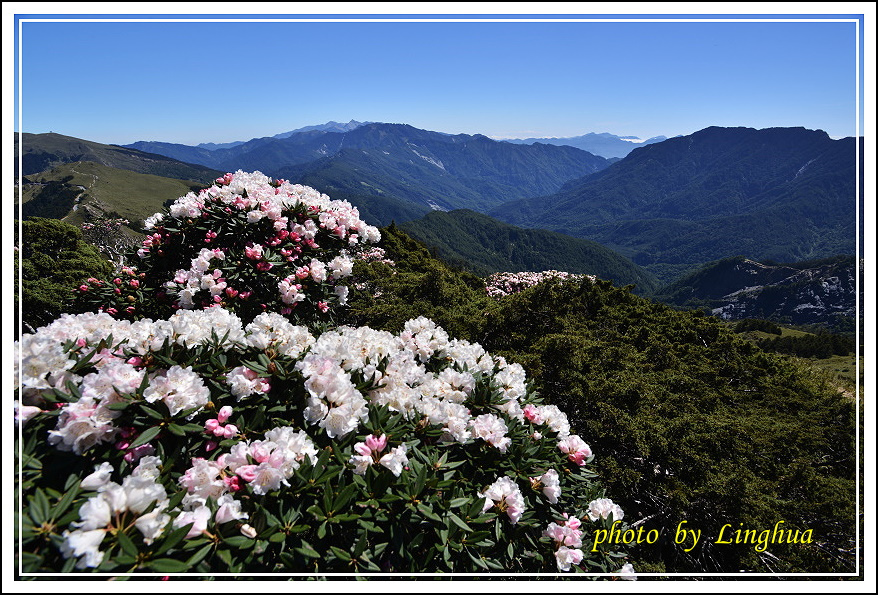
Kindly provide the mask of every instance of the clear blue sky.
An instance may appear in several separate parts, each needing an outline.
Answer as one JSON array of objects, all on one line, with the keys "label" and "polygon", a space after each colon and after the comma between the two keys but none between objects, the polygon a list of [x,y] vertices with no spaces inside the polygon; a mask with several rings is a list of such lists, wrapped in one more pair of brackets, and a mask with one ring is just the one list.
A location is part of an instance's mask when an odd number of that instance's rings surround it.
[{"label": "clear blue sky", "polygon": [[541,22],[491,23],[374,23],[166,23],[23,22],[22,30],[22,129],[26,132],[55,132],[105,143],[124,144],[144,139],[190,144],[246,140],[333,120],[396,122],[448,133],[479,133],[498,138],[540,136],[571,136],[592,132],[642,136],[688,134],[711,125],[752,127],[805,126],[838,137],[856,134],[856,44],[854,23],[682,23],[553,23]]}]

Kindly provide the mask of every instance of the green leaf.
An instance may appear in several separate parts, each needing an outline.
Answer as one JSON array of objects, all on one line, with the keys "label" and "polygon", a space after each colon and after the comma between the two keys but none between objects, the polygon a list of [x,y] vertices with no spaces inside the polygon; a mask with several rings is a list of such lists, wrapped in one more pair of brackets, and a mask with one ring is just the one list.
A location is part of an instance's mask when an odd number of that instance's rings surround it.
[{"label": "green leaf", "polygon": [[65,514],[68,509],[80,491],[79,482],[67,490],[59,500],[52,512],[53,519],[57,519],[61,515]]},{"label": "green leaf", "polygon": [[488,567],[484,560],[481,557],[473,555],[468,549],[467,553],[471,560],[478,566],[486,570],[488,569]]},{"label": "green leaf", "polygon": [[183,561],[166,558],[159,558],[149,562],[148,565],[151,569],[160,572],[187,572],[190,568],[188,563]]},{"label": "green leaf", "polygon": [[131,444],[129,448],[133,448],[144,444],[148,442],[159,434],[161,430],[161,426],[155,426],[147,429],[142,432]]},{"label": "green leaf", "polygon": [[117,531],[116,537],[121,549],[127,554],[132,557],[136,559],[139,553],[137,548],[128,536],[122,531]]},{"label": "green leaf", "polygon": [[35,492],[28,509],[29,515],[38,527],[48,520],[50,507],[45,493],[42,489],[38,488]]},{"label": "green leaf", "polygon": [[352,483],[339,492],[334,499],[331,510],[336,511],[343,510],[353,498],[358,489],[357,484]]},{"label": "green leaf", "polygon": [[469,527],[465,521],[464,521],[453,512],[449,512],[448,517],[453,523],[465,531],[470,532],[474,530]]},{"label": "green leaf", "polygon": [[147,415],[155,419],[163,420],[165,417],[165,415],[148,406],[142,403],[140,409]]},{"label": "green leaf", "polygon": [[472,504],[469,508],[466,514],[467,517],[473,518],[480,514],[484,506],[485,500],[484,498],[475,498]]},{"label": "green leaf", "polygon": [[429,519],[440,523],[442,519],[423,503],[419,503],[417,506],[417,510],[424,516]]},{"label": "green leaf", "polygon": [[247,537],[240,535],[242,536],[235,536],[224,538],[223,542],[235,548],[242,549],[246,549],[251,547],[255,544],[254,540]]},{"label": "green leaf", "polygon": [[205,558],[210,551],[214,545],[209,543],[201,548],[195,553],[186,561],[186,566],[193,567]]},{"label": "green leaf", "polygon": [[169,533],[155,553],[155,555],[162,555],[176,545],[181,542],[194,524],[194,523],[189,523],[176,529]]},{"label": "green leaf", "polygon": [[[458,497],[460,498],[455,498],[450,501],[450,508],[458,508],[463,506],[469,503],[471,499],[466,497]],[[481,510],[481,505],[480,508]]]},{"label": "green leaf", "polygon": [[167,427],[170,432],[178,436],[185,436],[186,432],[183,427],[173,423],[169,423]]},{"label": "green leaf", "polygon": [[323,556],[315,550],[309,543],[303,540],[303,546],[295,548],[293,550],[307,557],[314,558],[320,558]]},{"label": "green leaf", "polygon": [[330,550],[335,554],[335,556],[344,561],[351,561],[351,554],[335,546],[330,546]]}]

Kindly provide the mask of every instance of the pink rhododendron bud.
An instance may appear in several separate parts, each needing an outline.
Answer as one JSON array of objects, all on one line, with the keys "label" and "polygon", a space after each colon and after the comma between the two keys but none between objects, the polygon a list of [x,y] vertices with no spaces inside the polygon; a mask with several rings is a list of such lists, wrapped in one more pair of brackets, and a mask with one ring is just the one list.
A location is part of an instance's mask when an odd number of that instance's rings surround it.
[{"label": "pink rhododendron bud", "polygon": [[229,418],[233,412],[233,408],[227,405],[220,408],[217,414],[217,420],[221,423],[225,423]]},{"label": "pink rhododendron bud", "polygon": [[579,529],[581,525],[581,521],[576,517],[572,516],[568,517],[567,518],[565,513],[566,520],[565,525],[570,528],[575,530]]},{"label": "pink rhododendron bud", "polygon": [[385,448],[387,443],[387,439],[386,435],[382,435],[381,437],[377,438],[373,435],[369,435],[365,440],[365,445],[375,452],[381,452]]},{"label": "pink rhododendron bud", "polygon": [[139,446],[138,446],[126,453],[123,458],[128,462],[135,462],[144,456],[153,455],[155,452],[155,448],[150,444],[144,444]]},{"label": "pink rhododendron bud", "polygon": [[224,429],[223,433],[223,437],[227,439],[233,438],[237,435],[239,431],[237,427],[232,424],[228,424]]},{"label": "pink rhododendron bud", "polygon": [[247,482],[252,482],[256,478],[257,474],[257,465],[245,465],[237,468],[235,472],[242,479]]},{"label": "pink rhododendron bud", "polygon": [[214,450],[218,447],[218,443],[216,441],[212,440],[208,440],[205,444],[205,448],[206,452],[210,452]]},{"label": "pink rhododendron bud", "polygon": [[204,427],[206,432],[210,433],[214,433],[220,425],[219,419],[208,419],[205,423]]},{"label": "pink rhododendron bud", "polygon": [[372,449],[365,443],[361,443],[354,444],[354,450],[362,456],[367,457],[371,457]]},{"label": "pink rhododendron bud", "polygon": [[227,486],[230,491],[235,492],[240,491],[243,487],[240,482],[240,478],[237,476],[233,476],[222,479]]},{"label": "pink rhododendron bud", "polygon": [[79,286],[79,289],[84,292],[88,291],[89,287],[89,286],[84,284]]}]

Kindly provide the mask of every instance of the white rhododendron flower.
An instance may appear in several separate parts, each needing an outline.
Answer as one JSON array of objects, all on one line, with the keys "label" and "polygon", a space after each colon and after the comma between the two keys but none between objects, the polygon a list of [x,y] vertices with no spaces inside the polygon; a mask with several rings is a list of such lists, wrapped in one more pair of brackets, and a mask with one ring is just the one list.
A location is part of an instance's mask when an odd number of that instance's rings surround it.
[{"label": "white rhododendron flower", "polygon": [[[149,544],[162,533],[164,527],[170,520],[170,516],[163,512],[168,504],[166,489],[150,475],[148,468],[155,466],[155,462],[149,459],[142,473],[138,474],[139,466],[119,484],[109,481],[103,481],[103,474],[113,471],[101,465],[88,477],[90,485],[97,485],[98,493],[87,500],[79,509],[80,521],[70,524],[76,530],[63,532],[64,541],[60,548],[65,558],[78,557],[77,568],[97,567],[103,559],[103,553],[98,549],[108,531],[122,529],[133,519],[134,525],[143,535],[145,543]],[[151,512],[144,512],[152,507]]]},{"label": "white rhododendron flower", "polygon": [[573,565],[577,565],[581,562],[584,556],[582,550],[578,549],[569,548],[566,546],[561,546],[555,553],[556,562],[559,570],[564,571],[569,571]]},{"label": "white rhododendron flower", "polygon": [[506,513],[512,524],[516,524],[520,520],[525,508],[525,502],[520,490],[515,482],[507,476],[500,477],[479,496],[485,498],[483,512],[487,511],[495,506]]},{"label": "white rhododendron flower", "polygon": [[637,580],[636,573],[632,564],[631,563],[627,563],[619,570],[615,572],[620,575],[620,578],[624,580]]},{"label": "white rhododendron flower", "polygon": [[497,448],[504,453],[511,443],[511,439],[506,436],[508,429],[505,423],[498,416],[491,414],[483,414],[473,419],[469,422],[472,429],[473,438],[480,438]]},{"label": "white rhododendron flower", "polygon": [[206,405],[210,398],[210,393],[200,376],[192,371],[191,367],[183,368],[175,364],[163,374],[153,377],[143,394],[145,401],[152,403],[160,400],[165,403],[172,416],[182,411],[194,408],[200,409]]},{"label": "white rhododendron flower", "polygon": [[104,462],[95,467],[95,471],[83,479],[80,484],[80,487],[85,490],[96,491],[105,486],[110,482],[111,475],[114,471],[113,467],[109,462]]},{"label": "white rhododendron flower", "polygon": [[561,493],[559,475],[554,469],[550,469],[541,476],[531,478],[532,485],[536,488],[541,490],[551,504],[556,504]]},{"label": "white rhododendron flower", "polygon": [[606,498],[602,498],[590,502],[587,513],[589,517],[593,522],[600,518],[607,519],[611,513],[614,520],[622,520],[624,516],[623,510],[610,499]]}]

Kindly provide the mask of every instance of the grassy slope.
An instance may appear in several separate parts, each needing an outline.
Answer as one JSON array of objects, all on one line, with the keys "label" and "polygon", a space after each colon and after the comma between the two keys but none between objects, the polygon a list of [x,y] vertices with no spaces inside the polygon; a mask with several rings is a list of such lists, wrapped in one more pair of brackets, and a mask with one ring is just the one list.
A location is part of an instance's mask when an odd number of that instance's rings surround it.
[{"label": "grassy slope", "polygon": [[[62,219],[76,225],[86,220],[83,211],[95,208],[105,214],[114,212],[134,223],[139,221],[161,210],[163,203],[186,194],[193,186],[197,186],[198,182],[175,179],[146,174],[142,174],[89,162],[77,162],[59,166],[51,170],[25,177],[32,182],[62,180],[68,176],[73,176],[66,184],[85,188],[79,208],[75,211],[71,211]],[[30,202],[41,186],[24,184],[23,201]]]}]

